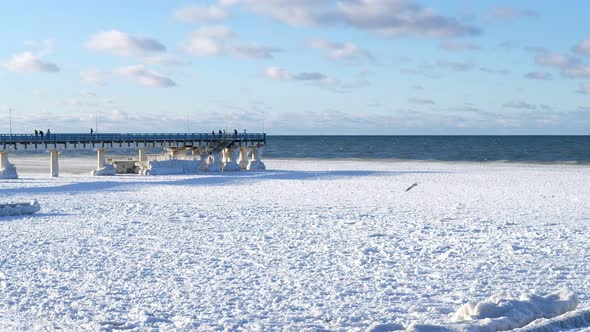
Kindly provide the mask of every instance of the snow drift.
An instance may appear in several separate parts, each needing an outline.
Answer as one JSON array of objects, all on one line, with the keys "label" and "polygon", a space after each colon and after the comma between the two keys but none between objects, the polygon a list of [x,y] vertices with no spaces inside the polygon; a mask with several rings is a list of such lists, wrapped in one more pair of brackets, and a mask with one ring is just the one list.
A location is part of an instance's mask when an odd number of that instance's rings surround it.
[{"label": "snow drift", "polygon": [[13,164],[7,162],[5,168],[1,169],[0,170],[0,179],[17,179],[18,177],[18,175],[16,169]]},{"label": "snow drift", "polygon": [[448,331],[488,332],[509,330],[523,327],[537,319],[546,318],[552,318],[574,310],[579,303],[577,295],[569,289],[565,288],[559,291],[543,296],[525,293],[517,297],[507,292],[502,292],[492,296],[483,302],[475,303],[468,303],[460,307],[451,319],[452,323],[444,325],[415,325],[410,327],[409,331],[423,332]]}]

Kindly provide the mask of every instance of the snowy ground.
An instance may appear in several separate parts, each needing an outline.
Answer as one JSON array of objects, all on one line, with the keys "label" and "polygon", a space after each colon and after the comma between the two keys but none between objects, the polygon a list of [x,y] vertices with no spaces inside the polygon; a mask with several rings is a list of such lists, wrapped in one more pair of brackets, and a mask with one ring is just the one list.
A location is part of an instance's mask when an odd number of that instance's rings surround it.
[{"label": "snowy ground", "polygon": [[62,178],[47,178],[49,157],[42,159],[43,173],[22,164],[25,159],[11,158],[19,170],[20,180],[0,180],[0,202],[39,200],[43,209],[36,215],[0,218],[0,330],[158,329],[207,330],[365,330],[378,322],[404,325],[448,323],[454,312],[467,301],[481,301],[500,291],[547,293],[566,287],[577,292],[583,310],[590,301],[590,166],[559,166],[372,161],[303,161],[265,160],[269,171],[153,177],[125,176],[94,178],[86,175],[94,165],[92,158],[77,163],[89,169],[62,166]]}]

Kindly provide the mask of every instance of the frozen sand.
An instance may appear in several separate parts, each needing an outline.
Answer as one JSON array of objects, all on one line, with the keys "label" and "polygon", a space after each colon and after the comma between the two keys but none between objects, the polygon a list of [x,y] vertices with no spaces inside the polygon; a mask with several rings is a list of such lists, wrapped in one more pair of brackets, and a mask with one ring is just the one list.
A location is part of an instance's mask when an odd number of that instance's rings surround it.
[{"label": "frozen sand", "polygon": [[[0,181],[0,201],[29,201],[36,198],[44,208],[34,216],[0,218],[0,329],[95,329],[102,328],[173,329],[364,330],[380,322],[403,325],[448,323],[457,309],[468,301],[479,302],[500,291],[547,293],[566,287],[576,291],[583,308],[590,298],[589,230],[590,214],[590,167],[487,164],[406,163],[351,161],[297,161],[265,160],[269,171],[179,176],[91,178],[85,175],[68,175],[62,166],[62,178],[50,179],[43,173],[30,173],[12,158],[22,179]],[[418,185],[406,193],[405,189],[417,181]]]}]

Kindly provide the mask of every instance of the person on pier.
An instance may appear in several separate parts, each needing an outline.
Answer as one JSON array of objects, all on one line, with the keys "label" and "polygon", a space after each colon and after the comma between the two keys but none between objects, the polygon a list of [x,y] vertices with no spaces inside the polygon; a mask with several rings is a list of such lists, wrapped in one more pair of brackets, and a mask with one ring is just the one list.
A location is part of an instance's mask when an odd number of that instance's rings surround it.
[{"label": "person on pier", "polygon": [[93,135],[94,131],[93,132],[93,128],[90,128],[90,135]]},{"label": "person on pier", "polygon": [[49,139],[50,133],[51,135],[50,129],[47,129],[46,134],[46,135]]},{"label": "person on pier", "polygon": [[39,134],[41,138],[42,139],[43,139],[44,133],[43,131],[39,130]]},{"label": "person on pier", "polygon": [[38,137],[39,134],[38,130],[34,130],[35,136],[36,137]]}]

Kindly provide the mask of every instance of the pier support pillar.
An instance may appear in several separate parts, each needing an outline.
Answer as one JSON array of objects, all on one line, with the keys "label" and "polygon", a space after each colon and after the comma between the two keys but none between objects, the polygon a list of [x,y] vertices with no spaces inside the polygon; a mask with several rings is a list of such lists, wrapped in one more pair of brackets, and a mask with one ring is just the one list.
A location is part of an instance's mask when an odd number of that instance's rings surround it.
[{"label": "pier support pillar", "polygon": [[103,149],[97,149],[97,168],[99,169],[105,166],[106,165],[106,161],[105,150]]},{"label": "pier support pillar", "polygon": [[105,150],[103,149],[97,149],[97,169],[93,170],[90,175],[97,176],[108,176],[115,175],[115,168],[112,164],[108,164],[106,163],[106,159]]},{"label": "pier support pillar", "polygon": [[146,162],[147,160],[146,148],[139,148],[139,153],[138,158],[139,162]]},{"label": "pier support pillar", "polygon": [[260,160],[262,155],[263,150],[262,147],[258,146],[252,148],[251,157],[247,167],[247,170],[262,170],[266,169],[265,164]]},{"label": "pier support pillar", "polygon": [[236,161],[237,157],[237,153],[239,153],[239,149],[225,148],[223,151],[224,156],[222,164],[222,170],[225,171],[238,171],[242,168],[238,165]]},{"label": "pier support pillar", "polygon": [[249,163],[248,156],[250,152],[250,149],[247,147],[240,147],[239,150],[239,156],[237,161],[241,169],[247,169],[248,163]]},{"label": "pier support pillar", "polygon": [[167,151],[169,151],[169,155],[171,159],[177,159],[179,153],[178,149],[172,148],[171,148]]},{"label": "pier support pillar", "polygon": [[8,160],[8,153],[4,151],[1,151],[0,154],[0,170],[6,168],[9,163]]},{"label": "pier support pillar", "polygon": [[8,152],[4,151],[0,151],[0,179],[18,179],[18,174],[17,174],[15,166],[8,161]]},{"label": "pier support pillar", "polygon": [[221,171],[220,158],[221,157],[219,152],[213,152],[208,156],[206,160],[201,163],[200,170],[202,171],[213,172],[217,172]]},{"label": "pier support pillar", "polygon": [[50,173],[52,177],[58,177],[59,175],[59,160],[58,162],[59,155],[59,151],[57,150],[52,149],[51,151],[50,149]]}]

